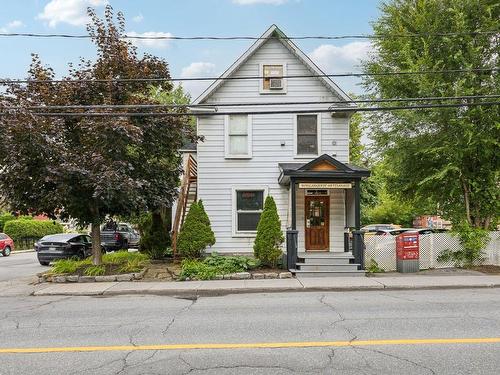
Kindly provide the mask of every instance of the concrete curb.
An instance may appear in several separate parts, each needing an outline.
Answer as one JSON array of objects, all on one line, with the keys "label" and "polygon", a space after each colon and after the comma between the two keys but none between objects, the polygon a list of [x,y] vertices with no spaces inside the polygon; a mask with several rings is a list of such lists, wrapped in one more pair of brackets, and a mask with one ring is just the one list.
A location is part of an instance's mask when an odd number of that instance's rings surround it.
[{"label": "concrete curb", "polygon": [[[470,277],[467,283],[461,282],[452,283],[446,282],[439,284],[439,280],[411,280],[400,280],[399,284],[391,280],[386,284],[378,281],[374,282],[358,282],[355,286],[356,281],[345,278],[340,285],[325,285],[327,280],[300,280],[296,279],[280,280],[280,283],[264,285],[252,284],[248,285],[241,281],[237,284],[229,285],[228,281],[223,281],[224,285],[213,281],[207,282],[191,282],[185,287],[180,283],[136,282],[104,282],[92,284],[63,284],[51,285],[34,291],[31,295],[38,296],[109,296],[132,295],[149,295],[168,296],[184,298],[196,298],[200,296],[208,297],[213,296],[222,296],[232,294],[269,293],[294,292],[344,292],[363,291],[442,290],[461,289],[500,288],[500,277],[477,280],[477,277]],[[265,280],[268,282],[272,281],[276,282],[279,280]],[[354,282],[351,286],[348,281]]]}]

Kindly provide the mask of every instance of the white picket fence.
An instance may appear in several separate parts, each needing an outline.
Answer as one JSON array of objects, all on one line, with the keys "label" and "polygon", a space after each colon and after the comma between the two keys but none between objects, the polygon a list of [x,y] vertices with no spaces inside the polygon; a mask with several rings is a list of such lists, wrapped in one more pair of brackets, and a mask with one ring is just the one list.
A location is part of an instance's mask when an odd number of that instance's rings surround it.
[{"label": "white picket fence", "polygon": [[[457,237],[453,236],[448,233],[437,233],[433,234],[421,235],[419,239],[420,243],[420,269],[439,268],[446,268],[455,266],[453,261],[445,262],[438,262],[437,257],[445,250],[459,250],[461,246]],[[371,258],[375,260],[380,268],[386,271],[392,271],[396,270],[396,236],[385,236],[369,235],[365,237],[365,265],[369,266]],[[500,231],[495,231],[490,233],[490,240],[487,246],[483,251],[484,260],[483,264],[500,266]]]}]

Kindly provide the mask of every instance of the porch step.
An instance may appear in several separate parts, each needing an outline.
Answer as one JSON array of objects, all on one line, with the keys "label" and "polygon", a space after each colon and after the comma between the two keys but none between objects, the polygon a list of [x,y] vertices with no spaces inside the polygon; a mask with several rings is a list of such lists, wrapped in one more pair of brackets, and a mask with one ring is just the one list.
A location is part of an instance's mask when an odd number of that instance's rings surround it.
[{"label": "porch step", "polygon": [[302,263],[298,262],[300,263],[296,263],[296,268],[301,271],[325,271],[334,272],[357,271],[358,269],[358,264],[350,263],[343,264],[333,263],[328,263],[308,262]]},{"label": "porch step", "polygon": [[320,277],[364,277],[366,272],[362,270],[350,271],[308,271],[296,270],[292,269],[291,272],[294,273],[297,278]]},{"label": "porch step", "polygon": [[302,252],[298,254],[299,262],[303,262],[307,264],[319,264],[338,265],[349,264],[354,262],[354,258],[352,253],[348,252],[336,253],[331,252],[313,253],[309,253]]},{"label": "porch step", "polygon": [[304,277],[341,277],[364,276],[366,271],[358,269],[359,264],[354,263],[354,257],[351,252],[300,252],[298,255],[298,261],[296,264],[296,269],[290,271],[299,278]]}]

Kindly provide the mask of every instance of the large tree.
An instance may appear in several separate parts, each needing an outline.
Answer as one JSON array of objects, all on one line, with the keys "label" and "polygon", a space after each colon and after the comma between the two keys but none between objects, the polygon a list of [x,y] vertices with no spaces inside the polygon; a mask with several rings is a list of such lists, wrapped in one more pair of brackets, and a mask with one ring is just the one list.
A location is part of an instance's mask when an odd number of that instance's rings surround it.
[{"label": "large tree", "polygon": [[[477,228],[489,228],[498,220],[500,197],[500,155],[499,151],[500,129],[499,105],[489,107],[485,106],[404,111],[372,116],[377,144],[397,172],[389,182],[390,188],[404,195],[413,196],[418,200],[433,201],[440,211],[456,223],[464,221]],[[470,33],[480,31],[500,30],[500,3],[496,0],[392,0],[382,4],[380,18],[373,24],[374,34],[381,37],[373,40],[375,53],[363,66],[367,73],[375,73],[395,71],[414,71],[489,68],[498,68],[500,56],[500,34]],[[374,94],[382,97],[399,98],[498,94],[500,79],[498,71],[493,70],[485,72],[449,73],[414,75],[376,75],[365,79],[365,86]],[[400,37],[402,34],[423,34],[417,37]],[[443,36],[429,35],[438,33],[457,34]]]},{"label": "large tree", "polygon": [[[96,61],[81,60],[77,66],[70,66],[69,75],[61,82],[55,82],[53,70],[43,65],[38,56],[34,55],[28,78],[45,82],[32,82],[26,85],[12,84],[2,102],[4,106],[16,105],[22,108],[0,118],[0,138],[10,147],[0,149],[0,195],[4,195],[14,209],[26,212],[44,213],[54,216],[76,218],[81,225],[91,225],[94,264],[101,264],[100,225],[107,216],[125,215],[146,210],[155,211],[170,204],[176,195],[181,165],[179,149],[185,139],[195,140],[195,135],[187,117],[178,108],[174,111],[182,116],[125,116],[99,117],[85,116],[85,112],[110,112],[109,108],[72,109],[83,116],[46,117],[36,114],[44,109],[33,110],[33,106],[157,104],[149,96],[151,88],[147,81],[110,81],[114,79],[154,78],[162,77],[167,79],[162,85],[162,90],[172,90],[168,66],[165,61],[150,55],[138,56],[136,48],[122,37],[125,27],[124,16],[118,12],[116,24],[112,8],[108,6],[102,20],[89,8],[90,23],[87,29],[97,49]],[[126,107],[117,111],[133,114],[144,110]]]}]

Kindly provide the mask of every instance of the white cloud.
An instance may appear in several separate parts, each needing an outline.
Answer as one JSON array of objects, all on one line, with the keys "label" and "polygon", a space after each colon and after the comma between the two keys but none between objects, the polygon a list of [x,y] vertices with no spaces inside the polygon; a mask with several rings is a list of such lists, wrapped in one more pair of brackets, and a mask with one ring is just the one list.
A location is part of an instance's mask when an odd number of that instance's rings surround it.
[{"label": "white cloud", "polygon": [[240,5],[248,5],[261,4],[280,5],[284,4],[289,1],[287,0],[235,0],[231,1],[235,4]]},{"label": "white cloud", "polygon": [[7,24],[0,28],[0,32],[5,33],[7,33],[13,30],[14,29],[19,28],[25,26],[23,22],[19,20],[15,20],[8,23]]},{"label": "white cloud", "polygon": [[142,39],[130,38],[129,40],[135,45],[139,47],[152,48],[160,49],[168,47],[171,39],[160,39],[163,38],[169,38],[173,36],[171,33],[159,32],[150,31],[150,32],[139,33],[132,31],[126,33],[127,36],[139,37],[152,38],[161,38],[159,39]]},{"label": "white cloud", "polygon": [[141,14],[134,16],[132,19],[134,22],[139,23],[143,21],[144,17],[142,14]]},{"label": "white cloud", "polygon": [[[215,64],[207,62],[194,62],[187,66],[182,69],[180,74],[181,78],[211,77],[216,76],[216,68]],[[191,94],[192,98],[195,99],[211,84],[211,81],[186,81],[182,83],[184,88],[187,92]]]},{"label": "white cloud", "polygon": [[350,71],[354,70],[361,61],[367,57],[372,48],[371,44],[368,42],[353,42],[340,47],[332,45],[322,45],[313,50],[308,56],[323,70],[330,73],[336,73]]},{"label": "white cloud", "polygon": [[60,23],[66,23],[75,26],[79,26],[84,25],[89,22],[89,18],[87,15],[87,7],[99,7],[107,4],[109,0],[51,0],[44,8],[42,13],[38,14],[37,19],[39,19],[47,22],[50,27],[55,27]]}]

